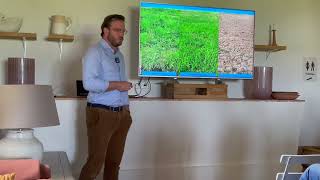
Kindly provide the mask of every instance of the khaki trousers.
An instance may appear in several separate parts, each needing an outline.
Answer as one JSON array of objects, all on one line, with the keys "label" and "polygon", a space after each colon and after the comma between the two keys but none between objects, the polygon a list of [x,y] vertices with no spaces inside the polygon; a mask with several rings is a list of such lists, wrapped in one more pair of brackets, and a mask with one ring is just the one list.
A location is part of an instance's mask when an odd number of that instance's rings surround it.
[{"label": "khaki trousers", "polygon": [[80,175],[79,180],[94,180],[104,165],[104,180],[118,180],[118,175],[120,167],[121,160],[123,155],[127,134],[131,125],[132,121],[129,109],[127,108],[119,112],[113,112],[107,109],[91,107],[87,107],[86,112],[87,133],[88,139],[88,156],[87,161],[83,167]]}]

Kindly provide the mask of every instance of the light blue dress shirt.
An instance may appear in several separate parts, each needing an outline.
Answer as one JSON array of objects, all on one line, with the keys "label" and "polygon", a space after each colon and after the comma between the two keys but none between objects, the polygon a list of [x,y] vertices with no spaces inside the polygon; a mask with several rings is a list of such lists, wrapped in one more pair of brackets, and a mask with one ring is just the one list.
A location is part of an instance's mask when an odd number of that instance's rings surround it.
[{"label": "light blue dress shirt", "polygon": [[[85,89],[89,91],[87,98],[87,102],[93,103],[116,107],[118,106],[129,105],[128,92],[124,91],[121,92],[117,90],[110,91],[106,91],[109,85],[109,81],[127,81],[127,77],[125,73],[125,67],[123,54],[119,50],[114,53],[114,51],[107,42],[102,38],[95,46],[91,47],[83,58],[83,85]],[[119,60],[117,64],[116,59]]]}]

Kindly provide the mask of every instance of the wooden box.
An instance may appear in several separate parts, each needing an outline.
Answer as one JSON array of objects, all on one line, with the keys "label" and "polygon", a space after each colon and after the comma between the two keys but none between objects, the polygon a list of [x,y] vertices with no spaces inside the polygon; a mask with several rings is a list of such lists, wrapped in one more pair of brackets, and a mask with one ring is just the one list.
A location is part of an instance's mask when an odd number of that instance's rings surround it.
[{"label": "wooden box", "polygon": [[227,98],[227,85],[225,84],[217,84],[219,85],[213,84],[181,84],[174,83],[170,84],[165,85],[165,94],[166,98],[175,99],[222,99]]}]

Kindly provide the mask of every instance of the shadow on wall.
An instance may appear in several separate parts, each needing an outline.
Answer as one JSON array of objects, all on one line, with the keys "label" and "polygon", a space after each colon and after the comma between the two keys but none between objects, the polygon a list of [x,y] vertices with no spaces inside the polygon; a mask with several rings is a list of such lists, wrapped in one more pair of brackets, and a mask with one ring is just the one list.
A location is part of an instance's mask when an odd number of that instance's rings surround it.
[{"label": "shadow on wall", "polygon": [[2,139],[5,135],[5,130],[0,130],[0,139]]},{"label": "shadow on wall", "polygon": [[[223,166],[222,171],[218,172],[214,177],[214,179],[257,179],[264,180],[271,179],[276,177],[276,173],[279,168],[278,164],[278,159],[273,159],[277,153],[280,158],[281,152],[285,152],[284,150],[290,148],[290,146],[285,146],[280,142],[284,142],[283,137],[277,137],[278,140],[275,140],[275,135],[269,132],[273,125],[263,119],[260,121],[252,122],[257,129],[248,127],[247,120],[236,117],[230,116],[226,122],[233,122],[229,124],[226,124],[223,128],[223,139],[219,144],[219,148],[218,152],[221,152],[219,159]],[[255,113],[261,114],[265,113],[263,110]],[[227,149],[224,147],[230,147],[233,149]],[[276,160],[276,165],[273,164]],[[237,111],[236,109],[231,111]],[[239,112],[235,114],[241,114]]]},{"label": "shadow on wall", "polygon": [[[235,123],[225,124],[228,126],[223,127],[222,132],[222,139],[219,146],[218,151],[221,155],[219,157],[219,161],[222,165],[221,170],[219,169],[215,175],[214,173],[214,179],[250,179],[247,173],[250,173],[250,169],[246,168],[248,157],[248,150],[249,144],[248,140],[249,136],[249,132],[248,127],[244,124],[236,117],[228,117],[234,119],[225,121],[228,122],[233,122]],[[226,149],[226,147],[236,147],[231,149]]]},{"label": "shadow on wall", "polygon": [[7,82],[7,74],[8,74],[7,70],[7,66],[8,58],[1,60],[0,67],[1,67],[1,71],[0,72],[3,72],[1,76],[3,78],[1,79],[0,80],[1,84],[6,84]]},{"label": "shadow on wall", "polygon": [[[53,81],[53,86],[55,85],[62,88],[63,95],[72,96],[76,96],[76,80],[82,79],[82,58],[85,54],[89,47],[98,42],[100,35],[100,29],[95,25],[87,24],[82,26],[78,36],[77,34],[78,40],[76,37],[73,47],[70,51],[66,52],[63,57],[62,61],[57,60],[54,68],[56,70]],[[76,178],[80,173],[81,168],[84,164],[87,156],[87,141],[86,118],[85,116],[86,112],[86,100],[78,100],[82,102],[77,105],[77,112],[75,118],[75,139],[75,145],[74,160],[71,165],[72,171]]]},{"label": "shadow on wall", "polygon": [[[184,122],[182,117],[178,117],[184,112],[170,112],[177,115],[174,117],[170,116],[161,118],[163,125],[156,129],[155,135],[154,168],[154,180],[161,180],[165,179],[167,180],[190,179],[191,172],[189,172],[187,168],[191,161],[191,156],[192,146],[195,142],[193,140],[192,128],[189,124]],[[163,112],[169,112],[170,110],[168,109]],[[175,119],[179,119],[179,121],[175,120]],[[174,119],[169,119],[173,117]]]},{"label": "shadow on wall", "polygon": [[[55,95],[73,96],[76,95],[76,80],[82,79],[82,58],[85,54],[89,47],[98,42],[100,38],[100,27],[96,25],[90,24],[81,25],[81,29],[75,40],[72,45],[69,51],[63,52],[63,56],[61,62],[57,59],[53,66],[52,83]],[[129,33],[126,37],[130,43],[129,48],[128,56],[125,57],[127,62],[126,67],[128,74],[129,79],[138,79],[139,55],[139,23],[135,23],[139,21],[139,7],[134,7],[130,9],[129,19],[126,20],[129,21],[130,29]],[[64,43],[64,46],[69,46],[68,44]]]},{"label": "shadow on wall", "polygon": [[[57,71],[54,76],[53,83],[59,89],[56,89],[57,93],[72,96],[76,95],[76,80],[82,79],[82,58],[90,47],[99,41],[100,37],[100,28],[96,25],[86,24],[88,25],[82,25],[81,29],[78,35],[79,39],[75,39],[76,43],[72,50],[65,53],[61,62],[58,59],[54,67]],[[81,169],[85,162],[87,157],[87,136],[85,110],[86,112],[86,105],[81,105],[78,107],[78,111],[76,119],[76,137],[75,141],[76,146],[74,154],[75,161],[71,163],[73,173],[75,177],[79,176]],[[130,31],[129,40],[131,43],[130,51],[126,66],[129,70],[129,72],[133,72],[134,74],[127,75],[131,78],[137,77],[138,57],[138,39],[139,23],[135,24],[136,20],[139,19],[139,8],[134,8],[131,12],[132,14],[130,19],[132,26]],[[98,176],[97,179],[101,179]]]},{"label": "shadow on wall", "polygon": [[[52,81],[53,91],[55,95],[70,96],[76,96],[76,80],[82,79],[82,58],[85,54],[89,47],[90,47],[97,42],[100,36],[98,33],[99,27],[96,27],[96,25],[83,25],[79,34],[73,43],[71,49],[63,54],[62,60],[56,60],[53,69],[54,69],[52,77]],[[69,46],[65,42],[65,46]]]},{"label": "shadow on wall", "polygon": [[76,144],[74,155],[74,160],[71,165],[72,171],[74,176],[77,180],[80,173],[81,169],[85,162],[87,157],[88,152],[87,151],[87,143],[88,145],[87,138],[86,118],[85,116],[86,108],[86,103],[80,103],[82,104],[78,106],[77,111],[76,123],[75,126],[76,126],[75,131],[76,129],[75,136],[75,146]]},{"label": "shadow on wall", "polygon": [[[192,130],[192,126],[184,121],[183,109],[178,110],[169,106],[162,106],[161,110],[158,112],[152,112],[148,110],[138,113],[136,112],[143,109],[133,109],[132,113],[133,117],[133,123],[128,135],[126,147],[122,166],[123,168],[120,172],[120,179],[135,180],[181,180],[188,179],[189,174],[184,167],[188,164],[190,164],[191,156],[192,144],[195,143],[193,140],[194,135]],[[152,107],[149,109],[157,109],[154,104],[148,104],[147,106]],[[172,114],[176,114],[173,118]]]},{"label": "shadow on wall", "polygon": [[127,19],[131,22],[130,23],[129,42],[130,42],[129,49],[128,64],[125,66],[130,69],[129,71],[128,78],[131,79],[136,79],[138,78],[139,58],[139,16],[139,7],[133,7],[130,9],[130,13],[129,15],[130,19]]}]

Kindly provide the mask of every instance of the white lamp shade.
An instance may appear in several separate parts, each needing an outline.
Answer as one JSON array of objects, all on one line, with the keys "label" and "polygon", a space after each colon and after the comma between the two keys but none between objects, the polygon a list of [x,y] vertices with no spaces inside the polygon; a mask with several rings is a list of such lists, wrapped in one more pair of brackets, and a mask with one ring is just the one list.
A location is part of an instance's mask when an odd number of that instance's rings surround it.
[{"label": "white lamp shade", "polygon": [[45,85],[0,85],[0,129],[11,129],[28,128],[43,127],[59,125],[59,121],[56,106],[54,97],[51,86]]}]

